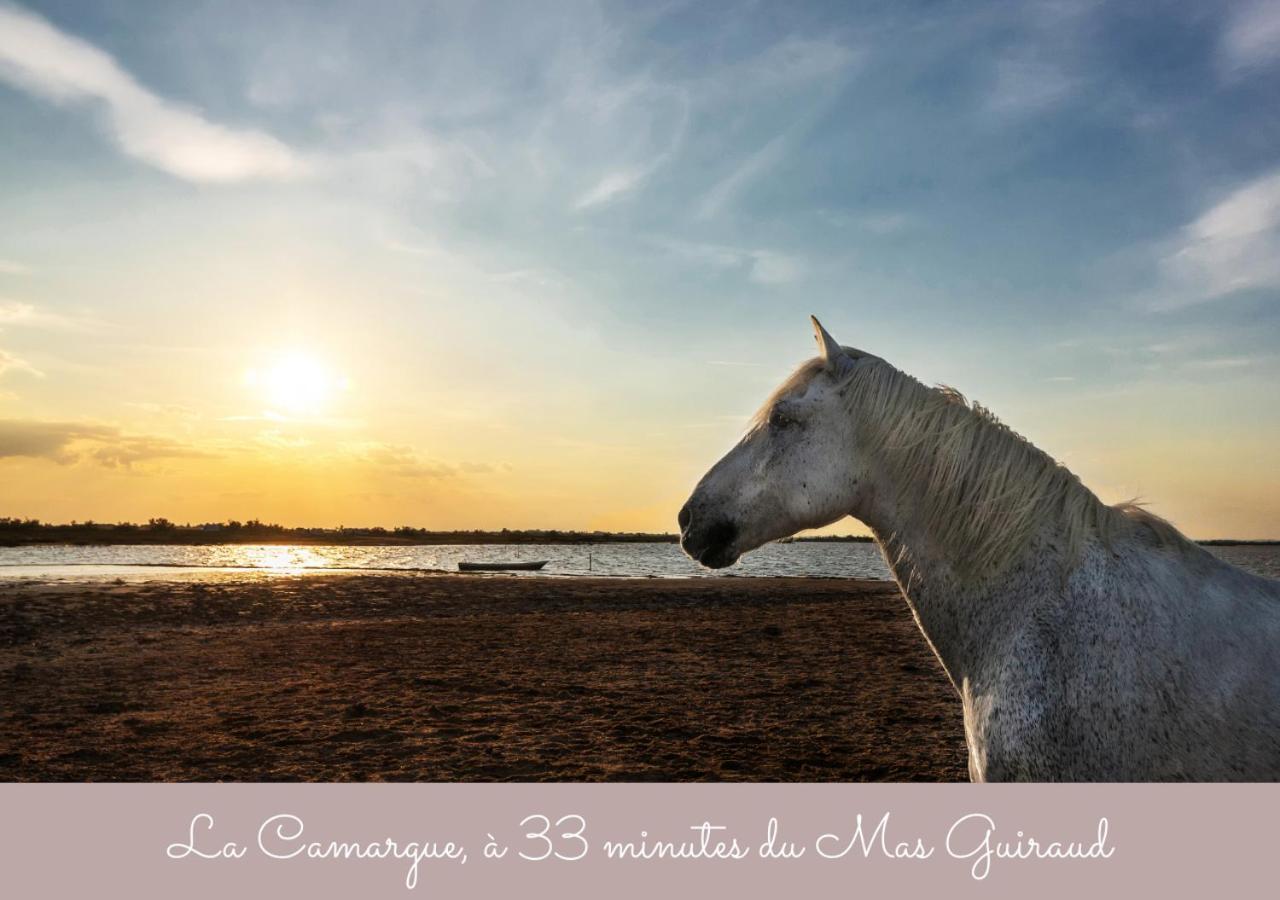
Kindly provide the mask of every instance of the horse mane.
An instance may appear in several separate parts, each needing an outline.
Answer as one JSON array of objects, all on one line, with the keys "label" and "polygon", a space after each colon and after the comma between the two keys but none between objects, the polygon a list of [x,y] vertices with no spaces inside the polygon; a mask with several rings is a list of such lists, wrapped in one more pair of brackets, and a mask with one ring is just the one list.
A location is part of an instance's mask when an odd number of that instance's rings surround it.
[{"label": "horse mane", "polygon": [[[851,413],[859,418],[859,450],[877,458],[934,539],[962,578],[987,577],[1000,573],[1018,560],[1048,520],[1060,523],[1068,565],[1078,560],[1088,539],[1097,539],[1110,548],[1117,537],[1145,529],[1159,544],[1185,549],[1195,546],[1171,524],[1133,501],[1105,505],[1075,474],[1000,421],[990,411],[947,386],[930,388],[883,360],[850,350],[857,361],[840,385]],[[821,359],[804,364],[779,391],[792,390],[822,367]]]}]

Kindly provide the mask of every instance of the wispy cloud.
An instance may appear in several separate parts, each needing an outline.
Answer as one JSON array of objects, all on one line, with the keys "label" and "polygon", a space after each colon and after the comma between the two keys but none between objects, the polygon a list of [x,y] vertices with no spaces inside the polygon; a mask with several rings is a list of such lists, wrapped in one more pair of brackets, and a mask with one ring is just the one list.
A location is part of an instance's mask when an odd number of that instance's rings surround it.
[{"label": "wispy cloud", "polygon": [[[1249,375],[1274,363],[1277,358],[1262,342],[1249,340],[1235,327],[1219,328],[1201,323],[1180,323],[1175,331],[1165,333],[1160,339],[1140,342],[1105,332],[1099,332],[1088,337],[1063,340],[1044,347],[1044,360],[1057,359],[1058,373],[1045,377],[1048,382],[1066,383],[1078,381],[1097,383],[1101,380],[1152,377],[1168,378],[1173,377],[1194,378],[1198,383],[1215,376]],[[1149,327],[1162,328],[1161,320],[1148,320]]]},{"label": "wispy cloud", "polygon": [[731,65],[723,66],[695,89],[704,102],[723,103],[749,97],[759,98],[809,89],[816,83],[839,83],[863,58],[863,53],[857,48],[833,39],[808,37],[791,33],[759,52]]},{"label": "wispy cloud", "polygon": [[582,106],[602,136],[615,128],[621,131],[623,145],[605,151],[608,161],[604,170],[587,189],[579,194],[573,205],[577,211],[588,210],[608,204],[634,193],[656,172],[671,163],[683,146],[689,125],[693,99],[687,86],[661,84],[647,77],[583,95],[579,86],[565,103],[563,112],[572,112]]},{"label": "wispy cloud", "polygon": [[[856,50],[835,40],[788,35],[738,62],[716,68],[712,73],[701,78],[667,81],[652,75],[594,89],[581,95],[578,87],[573,105],[583,107],[596,121],[620,120],[620,113],[629,112],[631,122],[638,122],[669,136],[659,150],[648,157],[606,170],[577,200],[573,206],[581,211],[606,204],[633,192],[655,172],[672,161],[683,145],[692,118],[721,114],[750,100],[754,104],[769,103],[819,86],[819,107],[834,93],[826,87],[837,87],[860,56]],[[738,165],[706,195],[697,213],[704,218],[715,214],[747,184],[774,164],[784,147],[772,141]]]},{"label": "wispy cloud", "polygon": [[63,465],[90,462],[110,468],[129,468],[141,462],[174,458],[208,458],[216,455],[192,445],[162,436],[126,433],[113,426],[81,422],[0,419],[0,458],[21,457],[44,459]]},{"label": "wispy cloud", "polygon": [[798,120],[740,159],[727,174],[718,181],[703,195],[696,208],[695,217],[704,220],[716,218],[734,204],[745,190],[784,160],[788,151],[795,142],[799,141],[821,116],[835,91],[826,91],[827,96],[815,104]]},{"label": "wispy cloud", "polygon": [[909,230],[917,225],[915,219],[906,213],[898,212],[883,212],[866,214],[857,218],[857,224],[864,230],[873,234],[883,236],[898,234]]},{"label": "wispy cloud", "polygon": [[638,186],[647,173],[640,169],[623,169],[606,174],[588,191],[575,202],[575,208],[581,210],[601,205],[632,191]]},{"label": "wispy cloud", "polygon": [[1227,370],[1247,368],[1257,365],[1261,360],[1255,357],[1243,356],[1236,356],[1232,357],[1220,357],[1190,360],[1185,363],[1185,368],[1207,370]]},{"label": "wispy cloud", "polygon": [[28,362],[0,348],[0,378],[11,372],[19,372],[38,377],[44,377],[44,373],[37,369]]},{"label": "wispy cloud", "polygon": [[105,440],[99,440],[85,449],[84,458],[104,467],[130,469],[136,464],[165,459],[205,459],[216,458],[218,454],[199,448],[187,443],[162,436],[146,435],[116,434]]},{"label": "wispy cloud", "polygon": [[30,268],[25,265],[9,259],[0,258],[0,274],[7,275],[23,275],[30,274]]},{"label": "wispy cloud", "polygon": [[1237,76],[1249,70],[1270,66],[1280,60],[1280,5],[1270,0],[1256,0],[1234,9],[1223,32],[1219,49],[1221,67],[1227,76]]},{"label": "wispy cloud", "polygon": [[1165,288],[1155,306],[1162,308],[1172,308],[1220,298],[1245,290],[1280,288],[1280,170],[1274,170],[1238,188],[1186,226],[1169,242],[1171,246],[1159,262]]},{"label": "wispy cloud", "polygon": [[1096,0],[1031,0],[1006,7],[1012,38],[1005,37],[1005,46],[993,54],[985,93],[981,101],[988,114],[1003,117],[1020,117],[1048,112],[1092,88],[1097,72],[1089,57],[1096,46],[1096,14],[1103,5]]},{"label": "wispy cloud", "polygon": [[749,185],[777,164],[784,156],[792,132],[788,131],[777,135],[739,162],[731,172],[717,183],[704,195],[697,208],[697,217],[701,219],[711,218],[722,212]]},{"label": "wispy cloud", "polygon": [[387,248],[396,253],[419,258],[428,263],[438,276],[491,290],[496,287],[528,290],[535,289],[545,292],[564,292],[570,282],[561,273],[548,268],[527,266],[513,267],[499,265],[501,261],[482,258],[464,247],[446,246],[427,236],[415,235],[415,244],[392,240],[387,243]]},{"label": "wispy cloud", "polygon": [[1062,69],[1058,63],[1029,55],[1014,55],[998,60],[995,65],[992,84],[986,99],[988,110],[1002,114],[1025,114],[1043,111],[1064,101],[1078,89],[1079,81]]},{"label": "wispy cloud", "polygon": [[111,136],[124,153],[179,178],[200,182],[231,182],[249,179],[298,177],[307,173],[311,167],[297,152],[269,134],[249,129],[238,129],[211,122],[200,113],[159,96],[136,81],[111,55],[79,38],[61,31],[44,19],[17,6],[0,6],[0,79],[51,102],[65,105],[80,102],[97,103],[104,111]]},{"label": "wispy cloud", "polygon": [[432,480],[451,480],[474,474],[491,474],[503,468],[486,463],[476,462],[451,463],[426,457],[410,446],[377,442],[365,442],[348,446],[348,451],[356,460],[397,476],[409,478]]},{"label": "wispy cloud", "polygon": [[70,449],[73,443],[80,440],[102,440],[113,435],[116,429],[82,423],[33,421],[29,420],[0,420],[0,458],[11,457],[30,457],[47,459],[64,464],[75,462],[76,456]]},{"label": "wispy cloud", "polygon": [[727,245],[664,239],[656,239],[652,242],[666,252],[700,266],[723,271],[735,271],[744,275],[749,281],[762,285],[777,285],[791,283],[803,278],[808,268],[805,261],[796,256],[774,250],[742,248]]},{"label": "wispy cloud", "polygon": [[804,265],[795,257],[770,251],[754,251],[751,256],[749,279],[757,284],[766,285],[788,284],[797,280],[804,274]]},{"label": "wispy cloud", "polygon": [[73,316],[55,312],[28,303],[0,298],[0,330],[5,326],[14,326],[58,330],[80,330],[103,327],[104,323],[85,316]]},{"label": "wispy cloud", "polygon": [[856,49],[836,41],[791,35],[737,65],[724,68],[696,91],[703,105],[731,106],[749,98],[753,105],[763,106],[769,100],[800,112],[789,114],[790,123],[753,151],[738,159],[731,169],[704,194],[694,213],[698,219],[709,219],[719,215],[735,202],[743,191],[782,161],[791,145],[802,138],[821,118],[855,72],[864,55]]}]

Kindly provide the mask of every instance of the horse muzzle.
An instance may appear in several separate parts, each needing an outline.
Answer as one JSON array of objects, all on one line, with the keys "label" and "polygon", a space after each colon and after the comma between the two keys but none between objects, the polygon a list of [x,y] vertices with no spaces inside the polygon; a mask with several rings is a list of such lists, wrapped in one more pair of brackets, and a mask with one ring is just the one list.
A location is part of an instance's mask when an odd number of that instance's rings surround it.
[{"label": "horse muzzle", "polygon": [[740,555],[735,548],[738,537],[738,527],[726,518],[713,519],[705,526],[695,521],[688,504],[680,512],[678,519],[681,529],[680,545],[684,552],[703,566],[714,569],[724,568],[736,562]]}]

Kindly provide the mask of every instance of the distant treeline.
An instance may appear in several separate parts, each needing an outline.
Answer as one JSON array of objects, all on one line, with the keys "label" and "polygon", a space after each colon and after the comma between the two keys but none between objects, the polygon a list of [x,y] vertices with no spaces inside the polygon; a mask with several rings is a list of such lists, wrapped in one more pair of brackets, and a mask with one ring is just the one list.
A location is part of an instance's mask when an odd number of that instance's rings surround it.
[{"label": "distant treeline", "polygon": [[[311,544],[374,545],[453,544],[564,544],[677,542],[678,535],[668,533],[569,531],[551,529],[438,531],[406,526],[391,528],[379,527],[295,528],[255,520],[192,524],[178,524],[164,518],[154,518],[145,523],[103,523],[87,521],[62,524],[46,523],[38,520],[0,517],[0,546],[51,543],[81,544]],[[802,540],[868,541],[863,537],[821,537]]]},{"label": "distant treeline", "polygon": [[[436,531],[408,526],[390,528],[379,527],[293,528],[257,520],[194,524],[176,524],[164,518],[152,518],[146,524],[126,523],[71,522],[64,524],[45,523],[35,519],[0,517],[0,546],[55,543],[76,544],[337,544],[341,545],[496,544],[675,543],[679,535],[664,533],[544,530],[540,529],[486,531],[482,530]],[[871,537],[834,535],[786,539],[808,542],[871,542]],[[1199,542],[1206,545],[1280,544],[1280,541],[1213,539]]]},{"label": "distant treeline", "polygon": [[163,518],[154,518],[145,523],[101,523],[90,521],[53,524],[31,519],[0,518],[0,546],[45,543],[98,544],[338,544],[363,545],[553,543],[650,542],[675,542],[679,536],[668,534],[585,532],[553,530],[508,530],[494,531],[472,530],[435,531],[407,526],[391,528],[379,527],[295,528],[256,520],[193,524],[178,524]]}]

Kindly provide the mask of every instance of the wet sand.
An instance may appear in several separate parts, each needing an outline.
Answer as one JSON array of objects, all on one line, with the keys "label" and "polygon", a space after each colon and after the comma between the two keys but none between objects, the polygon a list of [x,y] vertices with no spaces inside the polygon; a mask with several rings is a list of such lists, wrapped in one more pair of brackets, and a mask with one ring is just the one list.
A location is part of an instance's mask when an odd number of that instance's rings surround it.
[{"label": "wet sand", "polygon": [[878,582],[796,579],[639,579],[312,575],[215,583],[63,584],[0,583],[0,780],[182,781],[367,780],[454,781],[541,780],[961,780],[966,763],[959,702],[892,585]]}]

